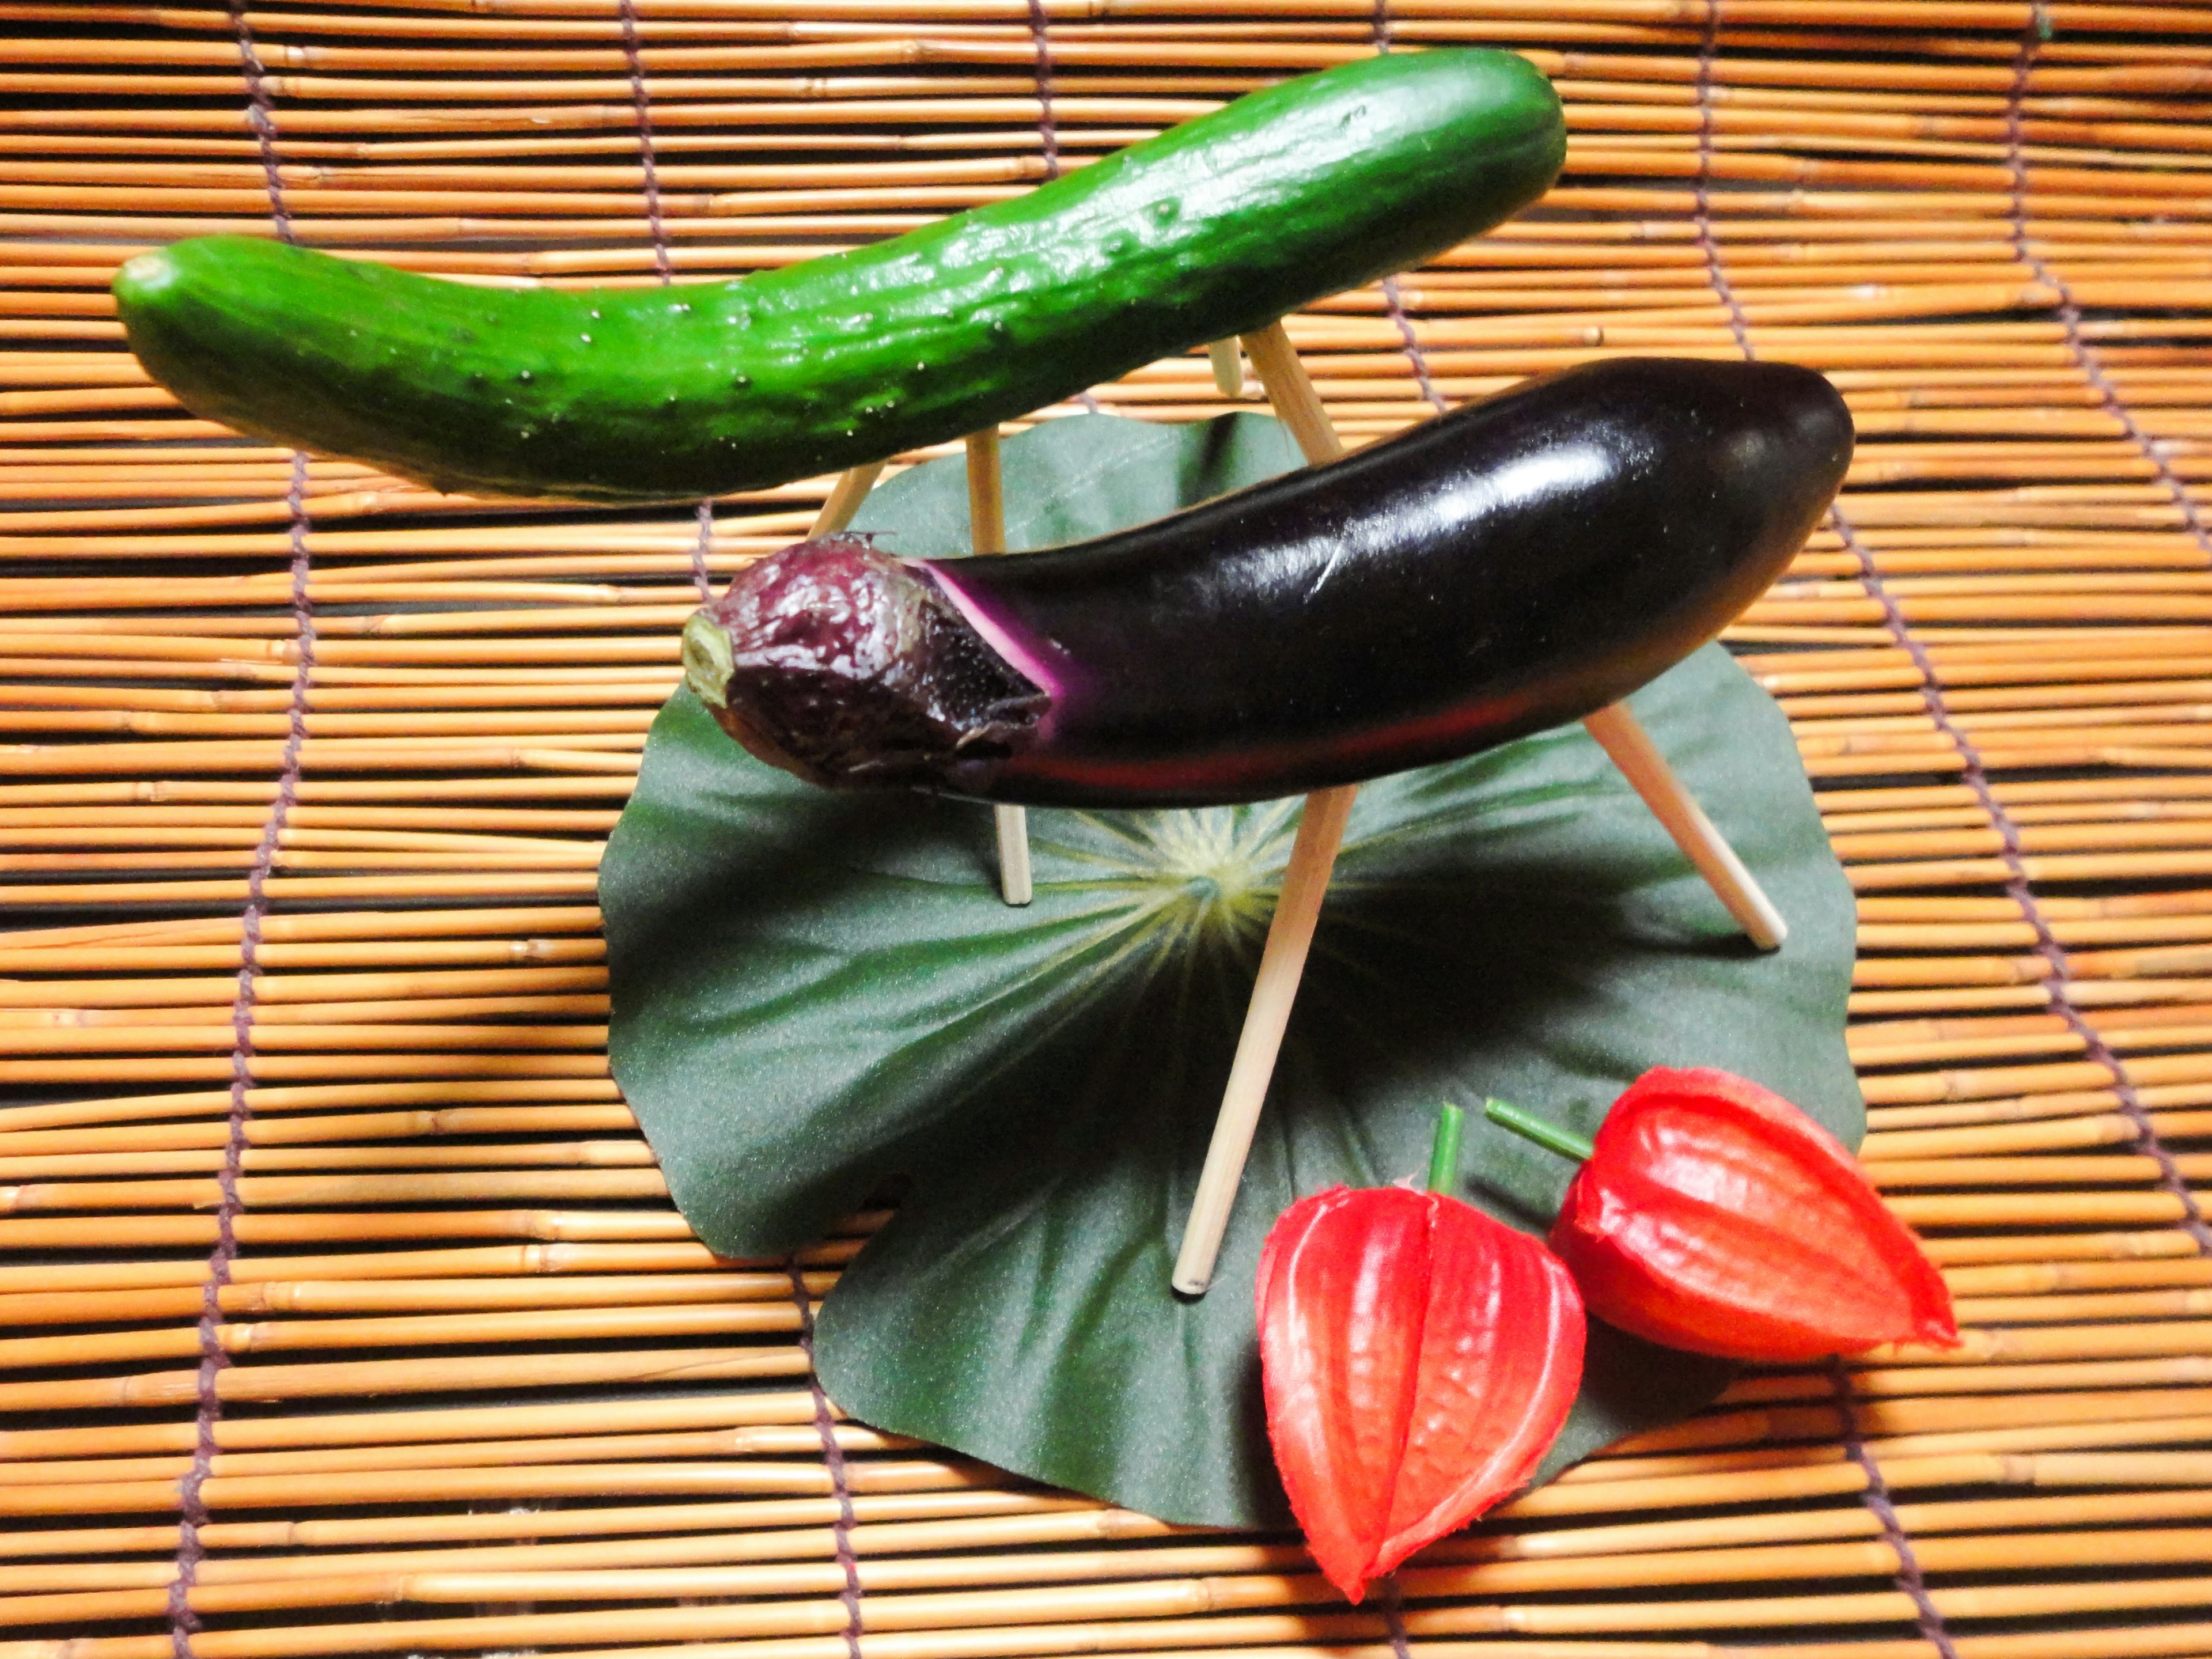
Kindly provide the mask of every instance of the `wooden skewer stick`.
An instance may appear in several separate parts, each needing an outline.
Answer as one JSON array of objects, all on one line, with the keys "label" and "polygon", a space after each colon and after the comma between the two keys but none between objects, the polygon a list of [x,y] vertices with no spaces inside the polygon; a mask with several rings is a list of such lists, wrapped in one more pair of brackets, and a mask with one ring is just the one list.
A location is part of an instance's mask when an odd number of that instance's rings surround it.
[{"label": "wooden skewer stick", "polygon": [[840,476],[810,529],[809,538],[827,536],[846,529],[872,489],[885,464],[880,461],[850,468]]},{"label": "wooden skewer stick", "polygon": [[[1777,948],[1787,934],[1784,919],[1673,772],[1655,744],[1624,705],[1613,705],[1586,719],[1585,726],[1605,750],[1753,942],[1763,951]],[[1343,453],[1328,416],[1279,324],[1261,334],[1247,337],[1244,343],[1276,409],[1311,464],[1335,459]]]},{"label": "wooden skewer stick", "polygon": [[1753,945],[1764,951],[1778,948],[1788,934],[1786,921],[1693,798],[1677,780],[1653,740],[1624,704],[1616,703],[1587,716],[1583,723],[1689,860]]},{"label": "wooden skewer stick", "polygon": [[[1318,791],[1308,796],[1212,1135],[1172,1274],[1174,1290],[1187,1295],[1202,1295],[1210,1283],[1346,822],[1357,793],[1357,785]],[[1242,340],[1278,416],[1288,426],[1310,465],[1323,465],[1343,455],[1342,444],[1280,321]]]},{"label": "wooden skewer stick", "polygon": [[1317,791],[1308,796],[1279,902],[1267,936],[1248,1012],[1171,1279],[1174,1290],[1192,1296],[1202,1295],[1210,1283],[1348,816],[1358,791],[1356,785]]},{"label": "wooden skewer stick", "polygon": [[1243,391],[1244,370],[1240,343],[1236,337],[1231,337],[1210,343],[1207,349],[1214,385],[1224,397],[1240,398]]},{"label": "wooden skewer stick", "polygon": [[[1263,952],[1261,969],[1171,1280],[1176,1291],[1202,1295],[1210,1281],[1355,789],[1347,787],[1310,795],[1291,866]],[[1625,706],[1615,705],[1590,716],[1584,723],[1755,945],[1775,949],[1787,934],[1784,921]],[[1291,431],[1310,465],[1323,465],[1344,454],[1341,441],[1280,321],[1242,340],[1276,412]]]},{"label": "wooden skewer stick", "polygon": [[[998,428],[994,426],[970,434],[965,439],[973,549],[978,556],[1006,552],[1003,490]],[[1003,805],[994,807],[1002,897],[1008,905],[1021,906],[1032,902],[1033,890],[1025,807]]]},{"label": "wooden skewer stick", "polygon": [[1281,321],[1278,320],[1264,330],[1242,337],[1240,343],[1254,366],[1276,415],[1288,428],[1310,465],[1320,465],[1341,458],[1346,452],[1336,429]]}]

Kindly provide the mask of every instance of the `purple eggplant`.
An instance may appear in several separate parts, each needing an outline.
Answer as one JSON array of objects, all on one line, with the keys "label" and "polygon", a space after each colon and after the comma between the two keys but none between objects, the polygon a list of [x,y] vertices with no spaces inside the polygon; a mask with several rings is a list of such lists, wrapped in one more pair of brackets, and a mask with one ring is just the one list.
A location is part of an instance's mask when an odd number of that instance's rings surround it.
[{"label": "purple eggplant", "polygon": [[1852,453],[1853,428],[1842,399],[1820,374],[1787,364],[1617,359],[1537,380],[1324,467],[1300,471],[1121,533],[1018,556],[902,561],[860,537],[832,537],[787,548],[744,572],[685,628],[687,681],[727,731],[756,756],[824,786],[910,786],[1006,803],[1120,806],[1211,805],[1293,794],[1451,759],[1587,714],[1627,695],[1713,637],[1775,578],[1828,507]]}]

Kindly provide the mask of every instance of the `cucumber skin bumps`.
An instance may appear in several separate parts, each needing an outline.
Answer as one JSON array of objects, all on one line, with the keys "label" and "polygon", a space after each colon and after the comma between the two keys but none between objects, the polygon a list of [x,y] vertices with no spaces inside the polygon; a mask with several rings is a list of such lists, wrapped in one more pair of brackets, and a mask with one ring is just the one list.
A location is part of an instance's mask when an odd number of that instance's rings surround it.
[{"label": "cucumber skin bumps", "polygon": [[1261,327],[1300,306],[1415,264],[1493,225],[1543,194],[1564,162],[1565,130],[1558,99],[1542,75],[1510,52],[1455,49],[1370,58],[1265,88],[1030,191],[866,247],[726,283],[614,289],[503,289],[455,283],[247,237],[200,238],[133,258],[113,283],[131,345],[149,372],[197,414],[269,441],[363,460],[444,490],[615,501],[680,499],[767,486],[862,464],[1016,417],[1194,345]]}]

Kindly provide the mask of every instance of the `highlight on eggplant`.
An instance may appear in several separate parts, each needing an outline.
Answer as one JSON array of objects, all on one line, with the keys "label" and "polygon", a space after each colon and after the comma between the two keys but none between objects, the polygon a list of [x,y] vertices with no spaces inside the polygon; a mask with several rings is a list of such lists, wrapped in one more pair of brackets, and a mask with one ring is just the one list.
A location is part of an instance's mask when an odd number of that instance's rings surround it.
[{"label": "highlight on eggplant", "polygon": [[1040,552],[984,559],[901,559],[861,538],[799,543],[750,568],[686,624],[686,680],[727,732],[759,757],[825,787],[907,786],[1029,805],[1188,806],[1282,797],[1455,758],[1589,714],[1625,696],[1718,634],[1784,567],[1830,504],[1850,458],[1854,432],[1842,398],[1818,373],[1787,365],[1623,358],[1542,377],[1326,466],[1297,471],[1126,532]]}]

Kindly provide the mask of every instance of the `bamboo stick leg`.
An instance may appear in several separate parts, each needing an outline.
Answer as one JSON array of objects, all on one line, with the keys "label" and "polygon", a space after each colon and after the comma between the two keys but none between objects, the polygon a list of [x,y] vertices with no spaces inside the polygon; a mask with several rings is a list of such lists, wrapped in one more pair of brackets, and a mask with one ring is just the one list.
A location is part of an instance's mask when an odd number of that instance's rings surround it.
[{"label": "bamboo stick leg", "polygon": [[1712,824],[1698,804],[1676,778],[1653,740],[1624,704],[1613,704],[1585,718],[1583,724],[1695,867],[1753,945],[1764,951],[1777,949],[1787,937],[1787,923],[1733,850]]},{"label": "bamboo stick leg", "polygon": [[1237,398],[1243,394],[1244,373],[1242,352],[1237,340],[1234,337],[1210,343],[1207,349],[1213,380],[1217,388],[1224,397]]},{"label": "bamboo stick leg", "polygon": [[1252,362],[1274,412],[1292,434],[1309,465],[1319,465],[1340,458],[1346,453],[1335,428],[1280,319],[1261,330],[1240,337],[1242,347]]},{"label": "bamboo stick leg", "polygon": [[[1203,1295],[1211,1280],[1344,827],[1358,789],[1352,786],[1309,794],[1280,898],[1269,930],[1253,994],[1170,1282],[1176,1291],[1191,1296]],[[1290,428],[1309,465],[1325,465],[1345,453],[1330,419],[1280,320],[1241,339],[1278,417]]]},{"label": "bamboo stick leg", "polygon": [[[1683,788],[1656,748],[1627,710],[1617,705],[1592,716],[1584,723],[1759,949],[1776,949],[1786,936],[1786,923],[1692,797]],[[1279,416],[1291,428],[1310,465],[1333,459],[1344,453],[1326,411],[1279,321],[1243,341]]]},{"label": "bamboo stick leg", "polygon": [[993,808],[1002,895],[1007,904],[1020,907],[1033,902],[1033,884],[1026,821],[1026,809],[1021,805],[1000,805]]},{"label": "bamboo stick leg", "polygon": [[842,473],[810,528],[809,538],[829,536],[846,529],[872,489],[885,464],[880,461],[851,468]]},{"label": "bamboo stick leg", "polygon": [[[1006,552],[1003,489],[998,428],[994,427],[970,434],[965,439],[973,549],[977,555],[994,555]],[[1028,905],[1034,897],[1024,807],[1002,805],[994,808],[1002,897],[1011,906]]]},{"label": "bamboo stick leg", "polygon": [[[1355,791],[1348,788],[1311,795],[1275,918],[1171,1282],[1179,1292],[1201,1295],[1210,1280],[1279,1045],[1343,826]],[[1787,930],[1781,918],[1626,710],[1615,708],[1593,718],[1592,730],[1646,801],[1757,945],[1766,950],[1778,946]],[[1279,320],[1242,339],[1279,417],[1288,426],[1310,465],[1323,465],[1345,453],[1327,410]],[[1311,839],[1334,824],[1324,843]]]},{"label": "bamboo stick leg", "polygon": [[1174,1289],[1188,1296],[1202,1295],[1209,1285],[1317,921],[1318,914],[1358,787],[1347,785],[1309,794],[1276,911],[1266,942],[1251,1000],[1172,1277]]}]

